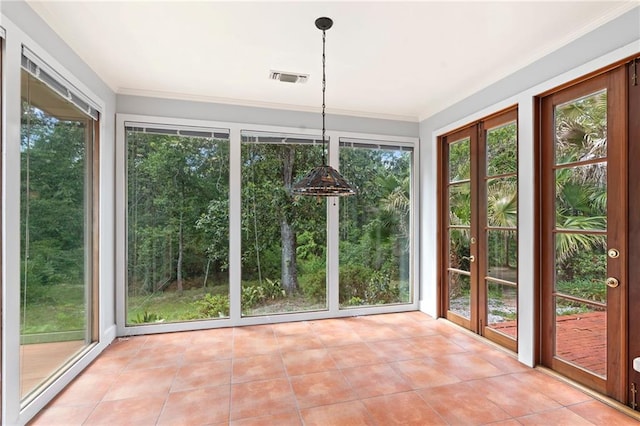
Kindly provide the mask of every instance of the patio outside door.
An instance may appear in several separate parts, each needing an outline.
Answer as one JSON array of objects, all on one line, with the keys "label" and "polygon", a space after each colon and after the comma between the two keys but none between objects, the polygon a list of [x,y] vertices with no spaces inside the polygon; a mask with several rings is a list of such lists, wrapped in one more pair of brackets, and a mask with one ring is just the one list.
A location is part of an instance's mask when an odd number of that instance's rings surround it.
[{"label": "patio outside door", "polygon": [[622,401],[626,398],[626,373],[627,325],[626,321],[627,261],[627,139],[625,68],[620,67],[580,83],[547,95],[541,99],[541,215],[542,355],[543,364],[593,389]]},{"label": "patio outside door", "polygon": [[504,346],[512,350],[517,351],[517,187],[517,109],[510,109],[484,119],[470,126],[440,137],[441,193],[442,206],[441,221],[443,238],[441,242],[441,272],[442,315],[451,321]]}]

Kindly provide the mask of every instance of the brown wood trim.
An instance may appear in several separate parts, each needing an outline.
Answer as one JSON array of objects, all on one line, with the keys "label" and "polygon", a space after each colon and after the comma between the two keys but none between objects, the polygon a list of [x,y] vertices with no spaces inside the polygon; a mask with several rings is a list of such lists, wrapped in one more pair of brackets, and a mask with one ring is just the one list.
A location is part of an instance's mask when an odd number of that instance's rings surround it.
[{"label": "brown wood trim", "polygon": [[[631,84],[634,71],[633,66],[629,63],[627,76],[628,98],[628,129],[629,151],[628,160],[629,182],[640,182],[640,167],[637,167],[637,162],[640,157],[640,60],[635,63],[635,72],[638,77],[636,85]],[[629,318],[628,325],[629,329],[627,370],[629,378],[628,382],[640,387],[640,372],[633,369],[632,362],[635,357],[640,357],[640,339],[630,336],[640,336],[640,323],[631,319],[637,317],[640,312],[640,262],[633,261],[628,264],[628,306]],[[628,210],[630,215],[628,233],[628,259],[640,259],[640,220],[638,216],[640,209],[640,191],[632,190],[629,194],[629,203]],[[628,398],[632,401],[631,388],[628,392]],[[635,402],[640,402],[638,395]]]},{"label": "brown wood trim", "polygon": [[[482,119],[458,128],[446,134],[438,137],[438,199],[439,203],[438,214],[438,265],[439,313],[451,321],[478,334],[485,335],[487,311],[486,279],[487,253],[483,248],[486,244],[487,229],[486,192],[487,177],[486,172],[486,131],[518,120],[517,106],[511,106]],[[468,138],[470,142],[471,169],[470,174],[471,207],[472,211],[470,235],[476,241],[470,245],[470,253],[476,260],[470,265],[471,283],[471,293],[470,298],[471,312],[469,320],[448,310],[448,296],[447,292],[449,263],[448,230],[454,227],[448,224],[449,204],[447,189],[450,185],[448,174],[448,146],[452,143]],[[517,341],[501,333],[490,330],[486,336],[513,351],[517,351]],[[504,176],[517,176],[517,173],[509,173]]]},{"label": "brown wood trim", "polygon": [[518,118],[518,110],[516,105],[514,105],[483,119],[482,122],[485,130],[490,130],[496,127],[507,124],[513,121],[517,122]]},{"label": "brown wood trim", "polygon": [[534,133],[533,137],[534,145],[534,210],[533,226],[534,232],[534,258],[532,259],[534,263],[534,274],[533,278],[534,290],[533,310],[534,314],[534,345],[533,349],[534,355],[534,365],[538,365],[542,363],[542,348],[541,341],[543,327],[542,326],[542,314],[541,310],[542,298],[542,293],[541,276],[543,276],[541,269],[542,253],[541,234],[542,236],[542,224],[541,219],[543,215],[541,194],[542,182],[542,144],[541,140],[542,134],[542,105],[541,98],[537,97],[534,100]]},{"label": "brown wood trim", "polygon": [[446,319],[466,329],[470,329],[471,327],[470,320],[451,311],[447,311],[446,315]]},{"label": "brown wood trim", "polygon": [[444,165],[448,162],[445,156],[445,152],[444,147],[446,143],[446,137],[440,136],[437,139],[437,207],[437,227],[436,272],[437,303],[438,303],[436,317],[446,317],[446,304],[444,287],[446,279],[444,273],[446,269],[445,260],[445,239],[443,230],[444,226],[444,218],[447,217],[445,212],[448,204],[445,199],[444,192],[444,184],[445,178]]},{"label": "brown wood trim", "polygon": [[553,266],[554,246],[553,241],[549,236],[553,235],[554,223],[550,218],[554,207],[554,195],[549,191],[542,191],[542,188],[551,188],[555,187],[551,174],[548,170],[554,163],[553,143],[549,142],[554,140],[553,131],[554,127],[553,116],[553,99],[551,95],[540,99],[540,150],[540,192],[539,196],[540,204],[540,229],[539,233],[540,245],[540,269],[541,273],[540,294],[542,312],[540,336],[541,346],[541,361],[543,365],[553,368],[554,341],[555,341],[553,320],[549,318],[551,314],[547,312],[554,303],[552,292],[547,288],[554,283],[548,281],[554,275]]},{"label": "brown wood trim", "polygon": [[616,185],[612,188],[608,188],[608,198],[607,215],[614,220],[608,220],[608,247],[619,248],[620,256],[616,259],[608,258],[608,268],[610,276],[617,276],[621,285],[617,288],[609,288],[607,300],[608,309],[620,313],[615,319],[608,315],[608,321],[614,320],[615,322],[607,334],[608,344],[608,359],[614,363],[615,369],[618,374],[607,374],[607,394],[621,402],[627,403],[627,378],[626,369],[628,353],[627,346],[627,320],[628,316],[627,301],[628,282],[627,278],[628,248],[627,242],[628,214],[627,164],[628,159],[627,140],[627,100],[626,67],[621,66],[607,73],[609,90],[608,101],[608,140],[615,143],[608,143],[608,158],[620,167],[608,167],[607,172],[610,177],[614,173]]},{"label": "brown wood trim", "polygon": [[518,349],[517,347],[518,345],[517,340],[511,337],[497,331],[489,327],[485,326],[483,332],[483,333],[486,338],[511,351],[517,353]]},{"label": "brown wood trim", "polygon": [[[605,72],[599,72],[589,79],[581,78],[578,84],[571,86],[565,85],[540,99],[538,121],[540,125],[538,141],[540,156],[538,163],[541,175],[538,196],[540,200],[540,257],[538,261],[540,274],[541,326],[540,334],[541,362],[558,372],[623,402],[627,401],[627,374],[621,374],[627,364],[627,304],[626,300],[627,278],[627,241],[626,232],[628,224],[627,213],[627,139],[625,67],[610,68]],[[584,370],[554,356],[555,335],[554,292],[552,287],[554,282],[555,232],[555,194],[551,189],[543,192],[543,188],[555,188],[554,129],[554,108],[558,105],[604,89],[608,90],[608,146],[607,161],[611,165],[608,169],[608,179],[615,184],[608,186],[608,246],[618,248],[621,252],[619,259],[608,259],[608,273],[620,280],[621,284],[617,289],[608,289],[608,311],[619,315],[608,315],[607,347],[608,371],[606,380]]]},{"label": "brown wood trim", "polygon": [[484,304],[484,292],[480,292],[481,281],[480,276],[486,274],[480,272],[486,253],[479,250],[484,233],[482,228],[481,215],[482,207],[480,201],[484,198],[480,192],[484,186],[484,179],[480,185],[481,178],[479,178],[482,167],[480,161],[484,154],[483,144],[484,138],[481,123],[478,124],[469,129],[470,146],[471,206],[471,227],[470,231],[471,241],[475,238],[475,243],[470,242],[470,255],[475,256],[475,262],[470,262],[471,282],[470,288],[471,288],[470,302],[471,306],[470,321],[470,329],[477,334],[482,334],[482,326],[480,322],[485,313]]}]

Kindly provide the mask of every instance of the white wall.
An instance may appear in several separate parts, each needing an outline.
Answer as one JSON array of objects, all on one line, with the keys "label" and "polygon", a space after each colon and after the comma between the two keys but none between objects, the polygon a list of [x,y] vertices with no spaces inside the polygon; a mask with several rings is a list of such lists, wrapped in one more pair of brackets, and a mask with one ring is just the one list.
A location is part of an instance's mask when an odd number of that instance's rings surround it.
[{"label": "white wall", "polygon": [[438,309],[437,267],[436,263],[437,247],[437,217],[435,208],[428,208],[430,200],[435,200],[437,195],[437,136],[510,106],[518,104],[519,112],[519,266],[518,276],[519,290],[519,334],[518,355],[521,362],[531,366],[535,364],[534,303],[537,296],[534,291],[534,217],[534,133],[533,100],[536,95],[627,57],[640,51],[640,10],[639,6],[513,74],[454,105],[420,122],[421,158],[421,291],[422,295],[421,310],[436,317]]},{"label": "white wall", "polygon": [[[202,102],[123,95],[117,95],[117,113],[150,115],[164,117],[205,120],[223,122],[248,123],[259,125],[278,126],[304,130],[321,128],[321,117],[319,113],[220,104]],[[326,117],[326,124],[327,130],[395,136],[418,137],[419,123],[413,122],[338,115],[328,113]]]},{"label": "white wall", "polygon": [[[114,197],[114,159],[115,95],[81,59],[22,1],[0,1],[0,25],[7,31],[4,56],[3,125],[3,201],[2,223],[3,247],[3,284],[2,403],[3,424],[23,424],[31,418],[86,366],[92,361],[115,336],[114,297],[114,217],[112,208]],[[19,361],[20,241],[20,77],[22,44],[26,46],[40,57],[100,107],[101,119],[100,177],[99,175],[101,213],[100,218],[100,300],[100,344],[88,353],[66,373],[21,411],[19,389]]]}]

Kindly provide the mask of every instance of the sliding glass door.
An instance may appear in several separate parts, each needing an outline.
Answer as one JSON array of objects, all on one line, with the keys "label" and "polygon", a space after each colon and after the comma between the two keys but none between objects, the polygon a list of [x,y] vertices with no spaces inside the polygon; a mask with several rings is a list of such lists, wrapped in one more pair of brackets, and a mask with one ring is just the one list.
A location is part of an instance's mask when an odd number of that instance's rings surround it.
[{"label": "sliding glass door", "polygon": [[97,289],[97,208],[94,196],[95,192],[96,159],[94,155],[98,125],[97,116],[90,115],[52,89],[49,75],[23,56],[24,68],[21,75],[21,202],[20,217],[21,231],[20,332],[20,396],[25,401],[36,394],[71,363],[74,358],[96,339]]}]

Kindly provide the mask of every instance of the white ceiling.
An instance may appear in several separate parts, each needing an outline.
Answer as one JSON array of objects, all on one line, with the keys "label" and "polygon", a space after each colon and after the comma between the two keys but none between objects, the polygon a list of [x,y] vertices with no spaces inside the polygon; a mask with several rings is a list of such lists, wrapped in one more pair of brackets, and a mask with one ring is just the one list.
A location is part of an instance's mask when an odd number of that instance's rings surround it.
[{"label": "white ceiling", "polygon": [[[638,5],[640,1],[496,2],[473,1],[411,2],[297,2],[77,1],[28,1],[29,4],[116,93],[132,94],[314,111],[321,105],[321,31],[314,26],[316,17],[327,16],[334,20],[334,27],[327,31],[327,112],[412,120],[426,118],[515,71]],[[312,75],[306,84],[293,84],[268,80],[272,70],[306,73]]]}]

